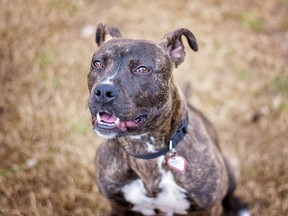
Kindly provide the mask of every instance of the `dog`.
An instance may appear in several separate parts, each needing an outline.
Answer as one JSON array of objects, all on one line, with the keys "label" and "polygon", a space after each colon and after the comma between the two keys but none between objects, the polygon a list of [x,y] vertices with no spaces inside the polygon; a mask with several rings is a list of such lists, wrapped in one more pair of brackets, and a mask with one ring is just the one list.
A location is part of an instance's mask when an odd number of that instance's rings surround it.
[{"label": "dog", "polygon": [[111,207],[111,216],[122,215],[195,215],[235,215],[248,216],[249,212],[246,206],[239,198],[234,195],[235,183],[231,167],[228,162],[222,154],[218,144],[216,133],[208,119],[198,110],[186,102],[183,95],[176,85],[173,78],[173,70],[179,66],[184,60],[185,54],[182,37],[186,38],[190,48],[194,51],[198,51],[198,44],[192,32],[185,28],[181,28],[166,34],[159,43],[145,40],[123,38],[118,28],[110,27],[100,23],[96,31],[96,43],[98,47],[92,58],[88,81],[89,94],[88,105],[92,118],[93,131],[107,140],[98,149],[95,157],[96,169],[96,182],[102,195],[110,201]]}]

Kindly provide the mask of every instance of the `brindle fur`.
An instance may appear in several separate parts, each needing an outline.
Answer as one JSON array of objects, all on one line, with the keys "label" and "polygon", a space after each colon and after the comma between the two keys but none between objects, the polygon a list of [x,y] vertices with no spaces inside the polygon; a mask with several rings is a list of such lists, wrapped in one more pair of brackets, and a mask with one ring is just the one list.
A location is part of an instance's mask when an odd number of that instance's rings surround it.
[{"label": "brindle fur", "polygon": [[[139,114],[144,113],[148,115],[148,120],[140,129],[132,130],[118,134],[115,138],[106,140],[98,149],[95,160],[96,168],[96,181],[100,191],[111,203],[112,210],[111,215],[142,215],[132,210],[133,205],[125,200],[121,188],[132,181],[139,178],[143,181],[149,197],[156,197],[159,192],[158,186],[161,179],[156,159],[146,160],[134,158],[131,154],[137,155],[147,153],[145,142],[149,142],[157,149],[166,147],[169,140],[175,133],[180,123],[188,111],[189,121],[187,134],[177,146],[177,153],[187,159],[188,163],[185,174],[169,169],[165,164],[161,165],[163,169],[171,171],[177,184],[187,191],[187,198],[190,203],[190,210],[188,215],[221,215],[223,211],[230,214],[237,211],[239,205],[233,209],[236,198],[233,194],[235,186],[233,175],[220,151],[216,134],[212,126],[202,113],[190,105],[186,105],[184,98],[175,85],[172,75],[173,68],[178,66],[184,59],[185,54],[181,36],[185,36],[191,49],[197,52],[198,46],[194,36],[188,29],[179,29],[166,35],[159,44],[151,41],[124,39],[117,28],[110,28],[100,23],[97,29],[96,36],[96,41],[98,48],[93,57],[92,62],[97,59],[102,59],[108,67],[99,71],[92,67],[88,76],[88,86],[91,93],[89,100],[89,107],[93,117],[100,109],[112,112],[121,119],[126,120],[135,119]],[[119,89],[119,94],[112,103],[101,104],[97,103],[93,95],[93,91],[98,84],[104,81],[108,76]],[[143,75],[130,73],[140,64],[144,64],[153,70],[151,74]],[[162,213],[156,210],[157,215],[163,215]]]}]

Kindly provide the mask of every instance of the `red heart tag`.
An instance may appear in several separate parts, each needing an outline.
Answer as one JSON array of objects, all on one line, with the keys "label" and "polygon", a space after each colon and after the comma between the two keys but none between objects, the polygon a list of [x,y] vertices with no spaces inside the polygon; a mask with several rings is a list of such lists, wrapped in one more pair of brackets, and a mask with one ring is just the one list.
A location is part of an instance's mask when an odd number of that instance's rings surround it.
[{"label": "red heart tag", "polygon": [[179,155],[175,155],[175,156],[170,157],[166,160],[166,164],[172,169],[182,173],[185,173],[187,165],[187,160],[183,157]]}]

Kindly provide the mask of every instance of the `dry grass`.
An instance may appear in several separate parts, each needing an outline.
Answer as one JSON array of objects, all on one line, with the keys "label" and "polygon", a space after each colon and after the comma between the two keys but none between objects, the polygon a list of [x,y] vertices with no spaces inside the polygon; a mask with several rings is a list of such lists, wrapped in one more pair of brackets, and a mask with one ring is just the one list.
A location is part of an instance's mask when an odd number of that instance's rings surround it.
[{"label": "dry grass", "polygon": [[107,211],[107,203],[98,193],[94,182],[93,159],[99,140],[92,132],[86,102],[88,95],[86,80],[92,54],[95,49],[94,32],[90,35],[89,26],[93,29],[101,22],[120,27],[123,35],[133,38],[142,38],[160,40],[165,33],[180,27],[186,27],[194,32],[199,41],[200,51],[195,54],[186,49],[186,61],[175,74],[180,84],[189,79],[193,90],[190,100],[204,111],[217,127],[223,148],[231,155],[235,166],[239,165],[241,173],[238,194],[248,201],[254,215],[288,215],[288,209],[288,144],[288,0],[263,1],[257,0],[246,0],[232,3],[222,0],[182,1],[121,1],[93,1],[43,0],[20,1],[0,0],[0,162],[0,215],[105,215]]}]

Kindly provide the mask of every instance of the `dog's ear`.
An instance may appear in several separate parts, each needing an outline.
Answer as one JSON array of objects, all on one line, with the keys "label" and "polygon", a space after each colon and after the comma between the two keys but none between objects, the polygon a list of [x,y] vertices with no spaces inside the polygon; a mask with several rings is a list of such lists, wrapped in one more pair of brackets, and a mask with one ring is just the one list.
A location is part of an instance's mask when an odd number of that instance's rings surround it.
[{"label": "dog's ear", "polygon": [[104,43],[105,42],[113,38],[117,37],[121,37],[121,34],[118,28],[114,27],[109,27],[104,24],[100,23],[97,28],[96,31],[96,43],[98,47]]},{"label": "dog's ear", "polygon": [[176,67],[184,61],[185,54],[183,42],[182,44],[182,35],[184,35],[187,39],[190,48],[196,52],[198,49],[198,45],[195,37],[192,32],[187,29],[183,28],[181,28],[169,33],[165,35],[163,39],[161,40],[160,44],[166,51],[172,60],[175,64],[175,68]]}]

